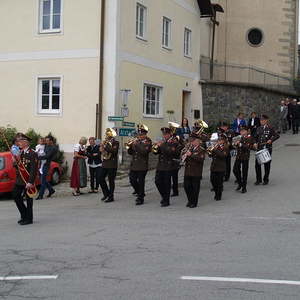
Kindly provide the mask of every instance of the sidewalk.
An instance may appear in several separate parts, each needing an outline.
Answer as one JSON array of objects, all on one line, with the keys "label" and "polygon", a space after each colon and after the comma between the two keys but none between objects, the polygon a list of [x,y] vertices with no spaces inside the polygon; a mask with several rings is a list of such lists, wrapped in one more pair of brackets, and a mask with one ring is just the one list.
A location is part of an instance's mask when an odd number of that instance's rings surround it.
[{"label": "sidewalk", "polygon": [[[280,139],[275,142],[273,148],[274,152],[279,149],[286,146],[291,147],[296,146],[300,146],[300,135],[294,135],[289,132],[281,135]],[[70,195],[72,190],[71,190],[69,181],[65,181],[54,187],[56,191],[55,197],[59,196]],[[146,188],[146,192],[149,192],[156,188],[155,183],[155,169],[148,171],[146,178],[146,182],[145,186]],[[124,172],[120,177],[116,179],[116,190],[121,187],[123,191],[123,189],[130,188],[128,173]],[[212,160],[206,157],[203,172],[206,177],[209,172],[210,164]],[[183,184],[184,167],[182,167],[179,172],[179,186],[182,186]],[[88,187],[81,190],[83,193],[87,193],[89,189],[89,182]],[[254,150],[251,153],[251,161],[254,160]],[[232,158],[232,168],[234,162],[235,158]]]}]

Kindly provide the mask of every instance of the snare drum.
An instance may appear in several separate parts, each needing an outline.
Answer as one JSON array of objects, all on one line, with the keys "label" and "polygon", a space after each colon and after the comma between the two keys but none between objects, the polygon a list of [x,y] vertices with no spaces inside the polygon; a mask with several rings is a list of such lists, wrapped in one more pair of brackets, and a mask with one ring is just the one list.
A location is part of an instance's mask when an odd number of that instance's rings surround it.
[{"label": "snare drum", "polygon": [[255,156],[258,163],[259,164],[261,165],[269,162],[272,160],[271,156],[268,150],[267,149],[263,149],[261,150],[256,152]]}]

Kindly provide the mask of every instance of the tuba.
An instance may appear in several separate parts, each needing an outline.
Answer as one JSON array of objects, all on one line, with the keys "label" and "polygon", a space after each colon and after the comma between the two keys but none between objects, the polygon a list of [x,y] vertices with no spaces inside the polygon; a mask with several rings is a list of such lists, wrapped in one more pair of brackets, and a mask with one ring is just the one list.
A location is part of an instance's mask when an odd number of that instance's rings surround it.
[{"label": "tuba", "polygon": [[201,135],[204,131],[206,129],[209,127],[207,123],[205,121],[198,119],[200,120],[198,120],[194,123],[195,127],[197,130],[196,134],[199,135]]},{"label": "tuba", "polygon": [[111,139],[118,135],[117,134],[116,131],[112,128],[107,128],[105,132],[105,138],[102,144],[102,146],[104,149],[103,153],[102,154],[103,160],[109,160],[113,154],[106,151],[105,150],[105,146],[110,145],[108,146],[112,147],[112,144]]}]

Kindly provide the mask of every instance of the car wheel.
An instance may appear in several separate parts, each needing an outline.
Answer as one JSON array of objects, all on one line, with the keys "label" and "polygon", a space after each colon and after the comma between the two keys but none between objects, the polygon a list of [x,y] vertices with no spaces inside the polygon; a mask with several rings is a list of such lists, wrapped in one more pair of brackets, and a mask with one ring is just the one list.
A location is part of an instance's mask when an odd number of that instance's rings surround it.
[{"label": "car wheel", "polygon": [[58,170],[56,168],[53,172],[51,180],[52,185],[57,185],[60,181],[60,175]]}]

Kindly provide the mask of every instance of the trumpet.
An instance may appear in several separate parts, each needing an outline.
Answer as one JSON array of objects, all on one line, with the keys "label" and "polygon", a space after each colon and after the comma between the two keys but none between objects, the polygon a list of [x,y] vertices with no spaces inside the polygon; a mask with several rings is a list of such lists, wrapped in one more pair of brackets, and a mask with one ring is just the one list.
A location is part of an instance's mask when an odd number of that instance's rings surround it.
[{"label": "trumpet", "polygon": [[127,142],[126,144],[125,142],[125,146],[126,150],[129,150],[133,144],[137,142],[138,140],[138,138],[134,137],[136,138],[130,138]]}]

